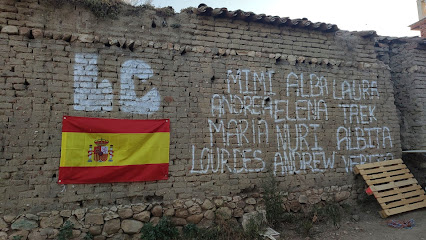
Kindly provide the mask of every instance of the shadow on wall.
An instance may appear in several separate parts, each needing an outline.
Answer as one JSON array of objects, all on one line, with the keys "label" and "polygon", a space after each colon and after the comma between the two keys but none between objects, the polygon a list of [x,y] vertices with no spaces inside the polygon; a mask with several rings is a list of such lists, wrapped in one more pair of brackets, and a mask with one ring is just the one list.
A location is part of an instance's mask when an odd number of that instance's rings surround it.
[{"label": "shadow on wall", "polygon": [[402,158],[411,172],[419,183],[420,187],[421,185],[424,190],[426,187],[426,154],[422,153],[403,153]]}]

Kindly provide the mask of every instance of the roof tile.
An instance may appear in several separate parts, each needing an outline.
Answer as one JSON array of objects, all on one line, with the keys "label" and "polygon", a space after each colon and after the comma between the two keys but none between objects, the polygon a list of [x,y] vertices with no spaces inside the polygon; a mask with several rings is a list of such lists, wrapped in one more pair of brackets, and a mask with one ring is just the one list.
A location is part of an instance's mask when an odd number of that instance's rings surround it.
[{"label": "roof tile", "polygon": [[252,12],[247,12],[240,10],[230,11],[226,8],[214,8],[210,7],[205,4],[200,4],[198,7],[193,9],[194,13],[201,16],[210,16],[220,18],[237,19],[252,22],[257,22],[274,25],[281,26],[288,26],[298,28],[302,28],[324,32],[335,32],[340,29],[334,24],[328,24],[321,22],[314,23],[310,21],[306,18],[298,19],[291,19],[287,17],[272,16],[263,14],[256,14]]}]

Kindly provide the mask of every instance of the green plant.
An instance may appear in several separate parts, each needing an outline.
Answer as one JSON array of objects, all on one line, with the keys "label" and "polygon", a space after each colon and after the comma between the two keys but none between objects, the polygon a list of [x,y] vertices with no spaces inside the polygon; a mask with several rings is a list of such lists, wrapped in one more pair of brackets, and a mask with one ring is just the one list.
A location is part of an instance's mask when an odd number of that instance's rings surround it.
[{"label": "green plant", "polygon": [[143,6],[141,7],[146,9],[149,10],[155,10],[155,6],[149,3],[146,3],[140,6]]},{"label": "green plant", "polygon": [[195,239],[212,240],[218,240],[222,237],[220,236],[224,237],[224,235],[221,235],[220,230],[220,229],[216,227],[212,227],[208,229],[200,229],[199,234]]},{"label": "green plant", "polygon": [[87,232],[84,238],[84,240],[92,240],[95,238],[88,232]]},{"label": "green plant", "polygon": [[210,234],[212,233],[216,234],[217,238],[215,239],[221,240],[221,239],[225,240],[232,239],[244,239],[244,231],[239,223],[234,219],[224,220],[226,219],[220,218],[216,218],[215,225],[216,223],[216,230],[212,232],[210,232]]},{"label": "green plant", "polygon": [[[258,233],[261,231],[256,231],[256,228],[260,230],[259,223],[254,222],[248,224],[254,224],[246,229],[249,231],[244,232],[239,223],[233,219],[225,220],[218,217],[215,221],[213,226],[207,229],[203,228],[199,228],[193,224],[189,224],[183,227],[182,234],[180,239],[185,240],[196,240],[200,239],[205,240],[243,240],[250,239],[248,240],[261,239]],[[148,239],[155,239],[153,238],[145,238]]]},{"label": "green plant", "polygon": [[15,240],[20,240],[24,237],[20,235],[15,235],[15,237],[14,235],[12,239]]},{"label": "green plant", "polygon": [[311,235],[311,230],[313,226],[313,223],[311,219],[305,217],[300,220],[299,221],[298,227],[296,231],[300,234],[301,234],[306,237]]},{"label": "green plant", "polygon": [[182,234],[184,239],[197,239],[201,231],[200,230],[195,224],[189,224],[185,226],[184,226],[182,230]]},{"label": "green plant", "polygon": [[174,9],[171,7],[162,7],[164,8],[159,8],[155,9],[158,16],[163,17],[169,17],[174,15],[175,13]]},{"label": "green plant", "polygon": [[283,213],[281,217],[281,221],[288,223],[295,223],[297,220],[297,218],[294,213],[288,212],[284,212],[286,213]]},{"label": "green plant", "polygon": [[179,233],[177,229],[170,220],[170,219],[166,217],[161,218],[159,222],[155,227],[152,223],[148,223],[143,226],[141,230],[141,239],[148,240],[169,240],[178,239],[179,235]]},{"label": "green plant", "polygon": [[66,221],[60,229],[59,232],[57,236],[57,240],[67,240],[71,238],[72,236],[72,230],[74,226],[70,221]]},{"label": "green plant", "polygon": [[285,210],[283,207],[283,203],[282,196],[278,188],[278,183],[274,175],[270,174],[266,179],[263,184],[264,193],[263,198],[265,203],[266,217],[268,222],[273,228],[278,226],[283,219],[283,217],[285,214]]},{"label": "green plant", "polygon": [[311,221],[315,222],[326,221],[326,222],[330,221],[332,222],[334,226],[339,227],[341,220],[342,215],[341,214],[341,208],[338,204],[332,203],[327,203],[327,204],[321,207],[315,206],[314,207],[312,211],[308,214],[308,218],[313,220]]},{"label": "green plant", "polygon": [[342,210],[343,208],[344,213],[348,214],[352,214],[351,215],[356,213],[356,209],[351,205],[346,203],[342,203],[344,204],[341,204]]},{"label": "green plant", "polygon": [[181,13],[184,12],[190,14],[192,13],[193,7],[186,7],[188,8],[181,9],[180,13],[181,11]]},{"label": "green plant", "polygon": [[120,7],[123,3],[119,0],[65,0],[50,0],[48,1],[52,1],[55,6],[59,6],[64,4],[68,2],[75,5],[79,5],[84,7],[87,8],[92,11],[95,16],[99,18],[117,18],[118,15],[120,11]]},{"label": "green plant", "polygon": [[181,25],[177,23],[174,23],[170,25],[172,28],[180,28],[181,26]]},{"label": "green plant", "polygon": [[116,0],[75,0],[73,1],[78,1],[82,3],[85,7],[89,8],[97,17],[104,18],[108,17],[112,18],[116,18],[118,16],[120,9],[120,1]]},{"label": "green plant", "polygon": [[332,221],[334,226],[339,227],[341,220],[341,210],[339,206],[339,205],[335,204],[327,204],[323,209],[323,210],[322,214],[328,219]]},{"label": "green plant", "polygon": [[250,218],[248,224],[246,225],[245,234],[244,234],[246,238],[244,239],[251,239],[255,240],[259,239],[259,240],[264,238],[260,235],[260,234],[264,232],[266,229],[266,224],[265,220],[264,215],[263,213],[259,213]]}]

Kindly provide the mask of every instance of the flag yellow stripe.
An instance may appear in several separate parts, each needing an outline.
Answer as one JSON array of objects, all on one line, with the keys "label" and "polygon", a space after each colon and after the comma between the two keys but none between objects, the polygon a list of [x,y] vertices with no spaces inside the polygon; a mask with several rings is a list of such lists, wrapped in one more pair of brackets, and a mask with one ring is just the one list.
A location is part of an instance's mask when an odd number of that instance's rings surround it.
[{"label": "flag yellow stripe", "polygon": [[[154,164],[169,163],[169,156],[170,132],[144,133],[91,133],[69,132],[62,132],[62,145],[60,167],[86,167],[109,166],[120,166],[146,164]],[[97,146],[94,142],[98,139],[105,139],[109,141],[107,145],[108,155],[108,160],[101,162],[95,161],[95,153],[92,153],[91,161],[89,158],[89,145],[92,145],[92,151]],[[113,152],[112,161],[110,161],[110,154],[111,144]]]}]

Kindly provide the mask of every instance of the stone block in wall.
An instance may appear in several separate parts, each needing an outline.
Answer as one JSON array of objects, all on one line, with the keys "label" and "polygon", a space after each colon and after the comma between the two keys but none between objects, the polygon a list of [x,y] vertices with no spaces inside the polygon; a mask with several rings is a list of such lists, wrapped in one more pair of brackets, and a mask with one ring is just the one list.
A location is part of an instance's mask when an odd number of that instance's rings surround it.
[{"label": "stone block in wall", "polygon": [[90,226],[88,230],[88,231],[92,236],[96,236],[101,234],[102,232],[102,227],[99,225],[93,225],[95,226]]},{"label": "stone block in wall", "polygon": [[119,218],[119,216],[116,212],[112,211],[108,211],[104,213],[103,216],[104,220],[107,221],[114,219]]},{"label": "stone block in wall", "polygon": [[67,221],[69,221],[72,225],[73,223],[74,229],[78,229],[79,230],[83,229],[83,225],[82,223],[84,222],[77,220],[75,216],[72,216],[68,218]]},{"label": "stone block in wall", "polygon": [[157,205],[153,207],[151,211],[152,215],[155,217],[162,217],[163,213],[163,208],[161,207],[163,206]]},{"label": "stone block in wall", "polygon": [[232,210],[230,208],[226,207],[221,207],[217,209],[216,213],[216,217],[222,219],[227,220],[231,218],[232,216]]},{"label": "stone block in wall", "polygon": [[161,219],[160,217],[152,217],[149,222],[155,226],[158,224]]},{"label": "stone block in wall", "polygon": [[202,205],[201,204],[202,209],[206,210],[210,210],[211,209],[215,206],[209,199],[205,199],[205,200]]},{"label": "stone block in wall", "polygon": [[186,220],[188,223],[197,224],[202,220],[204,215],[202,213],[198,214],[192,215],[186,218]]},{"label": "stone block in wall", "polygon": [[102,213],[87,213],[85,216],[85,224],[90,225],[100,225],[104,224],[104,218]]},{"label": "stone block in wall", "polygon": [[[11,229],[18,230],[30,230],[38,227],[39,226],[37,222],[35,221],[24,218],[20,218],[11,224]],[[0,222],[0,229],[2,229],[7,228],[7,224],[2,220]]]},{"label": "stone block in wall", "polygon": [[244,214],[242,218],[242,226],[245,231],[247,231],[247,228],[250,223],[251,220],[257,222],[260,220],[260,221],[265,223],[267,222],[266,215],[266,211],[255,211],[257,212],[248,213]]},{"label": "stone block in wall", "polygon": [[0,219],[0,230],[2,230],[8,228],[8,224],[1,218]]},{"label": "stone block in wall", "polygon": [[134,213],[139,213],[143,211],[147,208],[147,205],[143,203],[139,203],[139,204],[132,205],[133,214]]},{"label": "stone block in wall", "polygon": [[176,217],[179,218],[185,218],[189,216],[188,210],[186,209],[176,209],[175,214]]},{"label": "stone block in wall", "polygon": [[121,224],[121,228],[122,228],[124,233],[131,234],[139,233],[142,227],[143,227],[143,223],[139,221],[135,220],[131,220],[125,219],[127,220],[123,220]]},{"label": "stone block in wall", "polygon": [[27,239],[28,235],[29,235],[29,231],[25,230],[20,230],[14,233],[9,236],[9,239],[14,239],[18,238]]},{"label": "stone block in wall", "polygon": [[116,233],[120,230],[121,226],[120,219],[113,219],[106,222],[105,223],[102,231],[109,235]]},{"label": "stone block in wall", "polygon": [[170,208],[166,208],[164,212],[164,216],[169,217],[170,217],[175,215],[175,209],[172,207],[168,207]]},{"label": "stone block in wall", "polygon": [[202,211],[201,207],[197,204],[196,204],[192,205],[192,206],[188,208],[188,212],[191,216],[192,215],[200,214]]},{"label": "stone block in wall", "polygon": [[139,213],[138,213],[134,215],[133,214],[133,218],[142,222],[149,222],[149,221],[151,217],[151,212],[149,211],[144,211]]},{"label": "stone block in wall", "polygon": [[1,33],[10,34],[10,35],[14,35],[19,33],[18,27],[14,26],[5,26],[1,28]]},{"label": "stone block in wall", "polygon": [[337,192],[335,195],[335,200],[336,202],[340,202],[349,198],[350,194],[350,192],[346,191],[340,191],[342,192]]},{"label": "stone block in wall", "polygon": [[31,34],[35,39],[39,39],[42,38],[44,34],[43,30],[39,29],[33,29],[31,30]]},{"label": "stone block in wall", "polygon": [[59,228],[63,223],[63,218],[58,214],[54,214],[56,215],[53,215],[45,217],[41,217],[40,223],[40,227],[45,228],[51,227],[54,228]]},{"label": "stone block in wall", "polygon": [[133,210],[130,208],[120,208],[122,209],[118,209],[118,215],[119,215],[121,219],[125,219],[129,218],[133,216]]}]

